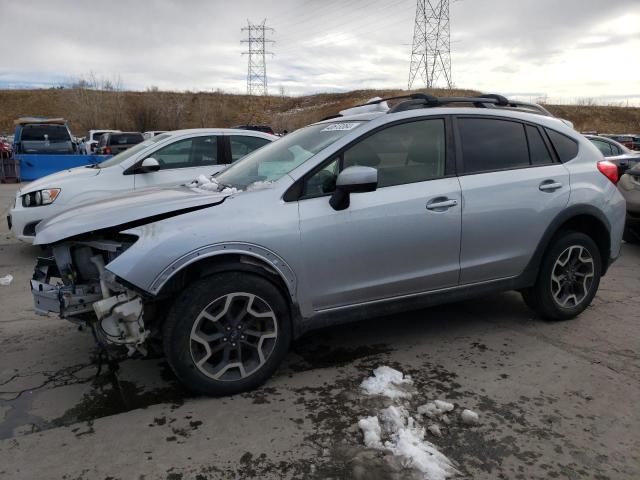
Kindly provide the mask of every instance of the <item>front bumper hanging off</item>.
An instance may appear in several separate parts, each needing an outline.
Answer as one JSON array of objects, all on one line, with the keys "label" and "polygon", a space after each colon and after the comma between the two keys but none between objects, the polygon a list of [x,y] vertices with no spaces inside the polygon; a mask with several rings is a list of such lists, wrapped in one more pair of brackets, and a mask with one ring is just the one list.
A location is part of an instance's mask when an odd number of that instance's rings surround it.
[{"label": "front bumper hanging off", "polygon": [[74,323],[85,324],[92,327],[103,343],[128,346],[130,353],[136,350],[144,352],[143,345],[150,332],[145,329],[143,318],[144,308],[142,299],[137,293],[120,286],[117,292],[113,292],[104,278],[108,276],[101,256],[94,256],[92,260],[100,272],[100,280],[84,284],[63,283],[56,275],[60,274],[53,258],[39,258],[31,282],[31,287],[36,314],[44,315],[54,313]]}]

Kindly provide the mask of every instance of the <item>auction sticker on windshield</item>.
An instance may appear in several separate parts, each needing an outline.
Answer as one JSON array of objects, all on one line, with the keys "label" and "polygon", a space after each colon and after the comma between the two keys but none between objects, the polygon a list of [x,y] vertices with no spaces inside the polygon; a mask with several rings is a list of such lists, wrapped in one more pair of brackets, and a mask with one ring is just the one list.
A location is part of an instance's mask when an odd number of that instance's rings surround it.
[{"label": "auction sticker on windshield", "polygon": [[352,123],[342,122],[340,123],[334,123],[329,125],[321,130],[322,132],[329,131],[343,131],[350,130],[360,125],[360,122]]}]

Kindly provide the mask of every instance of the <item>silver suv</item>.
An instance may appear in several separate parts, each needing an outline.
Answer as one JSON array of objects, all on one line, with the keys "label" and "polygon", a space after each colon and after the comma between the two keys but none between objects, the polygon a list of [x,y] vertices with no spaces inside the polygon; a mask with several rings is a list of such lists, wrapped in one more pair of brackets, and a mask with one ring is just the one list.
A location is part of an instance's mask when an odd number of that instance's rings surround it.
[{"label": "silver suv", "polygon": [[212,178],[203,178],[182,187],[136,193],[72,209],[38,225],[35,244],[50,245],[51,256],[40,258],[31,284],[36,308],[90,326],[101,344],[125,345],[131,353],[160,345],[178,378],[194,391],[213,395],[230,394],[257,387],[272,375],[285,356],[292,340],[308,330],[350,320],[364,319],[498,291],[521,290],[526,303],[543,317],[561,321],[578,315],[590,304],[610,263],[619,255],[626,205],[616,187],[617,171],[586,138],[536,106],[517,104],[497,95],[474,98],[439,98],[415,93],[391,107],[382,98],[296,131],[256,151]]}]

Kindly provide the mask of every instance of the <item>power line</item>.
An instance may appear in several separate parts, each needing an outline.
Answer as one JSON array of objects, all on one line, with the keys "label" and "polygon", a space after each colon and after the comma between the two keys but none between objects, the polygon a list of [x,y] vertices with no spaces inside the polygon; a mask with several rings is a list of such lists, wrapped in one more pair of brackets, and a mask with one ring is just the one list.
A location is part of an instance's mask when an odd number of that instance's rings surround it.
[{"label": "power line", "polygon": [[268,91],[266,61],[266,54],[272,55],[273,53],[266,50],[266,43],[274,43],[273,40],[266,38],[267,33],[273,33],[274,29],[266,26],[266,19],[259,24],[253,24],[247,20],[247,27],[243,27],[241,31],[247,31],[247,39],[240,42],[248,44],[248,50],[241,55],[248,55],[247,92],[248,95],[268,95]]},{"label": "power line", "polygon": [[449,0],[417,0],[413,39],[409,74],[408,87],[409,91],[418,77],[423,81],[425,87],[430,88],[436,87],[441,79],[448,89],[452,88],[451,70],[450,33]]}]

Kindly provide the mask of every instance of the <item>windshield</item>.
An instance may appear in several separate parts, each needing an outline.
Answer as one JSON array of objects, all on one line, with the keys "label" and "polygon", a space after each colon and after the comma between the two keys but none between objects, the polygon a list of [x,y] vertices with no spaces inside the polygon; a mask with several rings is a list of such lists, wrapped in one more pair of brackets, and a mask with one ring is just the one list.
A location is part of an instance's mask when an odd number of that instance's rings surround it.
[{"label": "windshield", "polygon": [[355,128],[362,124],[362,120],[357,122],[343,122],[316,124],[298,130],[249,154],[215,177],[216,182],[222,185],[244,189],[249,185],[255,182],[275,182],[296,168],[314,155],[341,138]]},{"label": "windshield", "polygon": [[153,144],[163,140],[171,136],[167,134],[168,135],[159,135],[148,139],[108,159],[96,165],[100,168],[104,168],[119,164],[129,158]]}]

